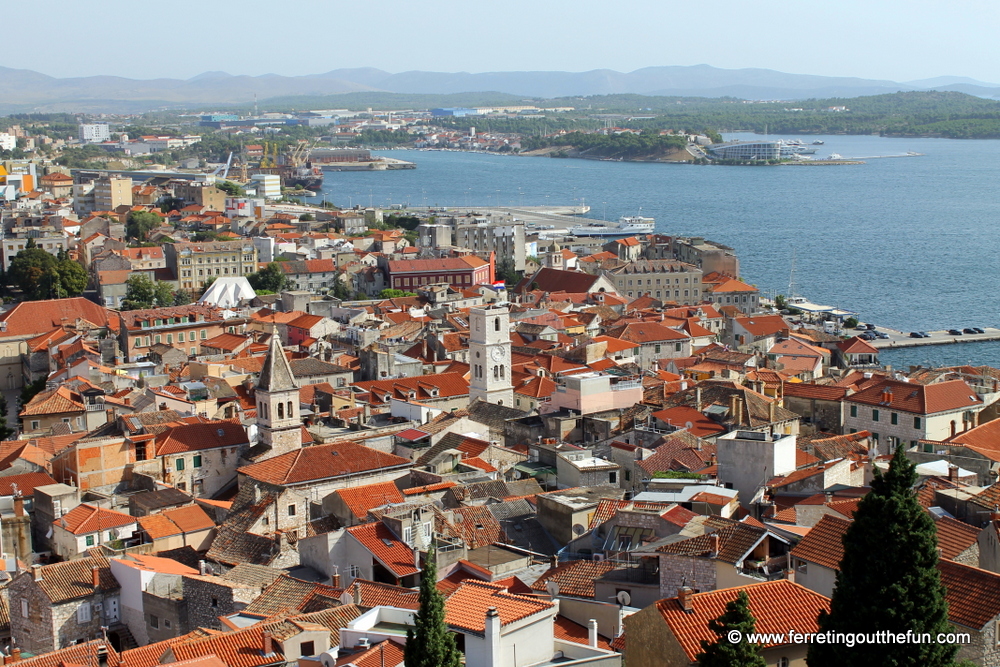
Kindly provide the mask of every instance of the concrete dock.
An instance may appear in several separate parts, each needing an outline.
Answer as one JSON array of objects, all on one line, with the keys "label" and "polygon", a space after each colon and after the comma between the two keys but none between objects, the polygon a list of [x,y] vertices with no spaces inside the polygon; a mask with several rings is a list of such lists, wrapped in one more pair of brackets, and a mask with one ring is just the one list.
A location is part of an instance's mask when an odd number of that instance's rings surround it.
[{"label": "concrete dock", "polygon": [[[877,327],[877,331],[883,332],[889,335],[889,339],[878,339],[868,342],[874,347],[878,349],[913,347],[971,342],[1000,341],[1000,328],[984,327],[985,334],[970,334],[954,335],[948,334],[947,330],[933,331],[927,331],[929,338],[910,338],[908,332],[904,332],[885,327]],[[850,332],[845,330],[844,335],[852,334],[859,335],[863,331]]]}]

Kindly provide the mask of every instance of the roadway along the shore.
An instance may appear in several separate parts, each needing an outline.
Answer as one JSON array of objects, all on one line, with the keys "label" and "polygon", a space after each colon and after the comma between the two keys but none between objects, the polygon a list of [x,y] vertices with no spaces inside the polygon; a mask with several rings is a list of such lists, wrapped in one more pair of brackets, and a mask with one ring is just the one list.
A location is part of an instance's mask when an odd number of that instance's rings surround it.
[{"label": "roadway along the shore", "polygon": [[[880,338],[873,341],[868,341],[872,346],[879,349],[925,346],[966,342],[995,341],[1000,340],[1000,328],[984,327],[985,334],[973,334],[951,335],[946,330],[936,331],[928,331],[929,338],[911,338],[908,333],[885,327],[877,327],[877,331],[890,335],[888,339]],[[863,333],[857,330],[856,335]]]}]

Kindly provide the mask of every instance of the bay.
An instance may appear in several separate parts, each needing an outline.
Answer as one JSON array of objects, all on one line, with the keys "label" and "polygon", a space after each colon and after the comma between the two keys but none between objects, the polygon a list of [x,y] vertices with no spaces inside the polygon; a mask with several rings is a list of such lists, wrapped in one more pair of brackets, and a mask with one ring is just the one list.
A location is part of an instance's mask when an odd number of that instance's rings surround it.
[{"label": "bay", "polygon": [[[996,228],[1000,215],[995,183],[1000,171],[1000,143],[993,141],[829,135],[801,137],[808,143],[822,139],[816,157],[837,153],[846,158],[922,153],[917,157],[870,159],[863,165],[753,167],[673,165],[524,157],[444,151],[386,151],[382,154],[415,162],[416,170],[369,172],[327,172],[323,196],[337,204],[439,206],[591,205],[590,217],[611,219],[639,213],[656,218],[658,233],[701,236],[733,247],[741,259],[742,277],[768,293],[787,293],[793,256],[795,291],[813,301],[857,311],[862,319],[905,331],[1000,325],[1000,293],[995,263],[1000,244]],[[950,345],[887,352],[895,366],[949,357]],[[953,351],[964,359],[1000,365],[1000,344],[962,344],[970,353]],[[757,139],[756,135],[738,134],[726,138]]]}]

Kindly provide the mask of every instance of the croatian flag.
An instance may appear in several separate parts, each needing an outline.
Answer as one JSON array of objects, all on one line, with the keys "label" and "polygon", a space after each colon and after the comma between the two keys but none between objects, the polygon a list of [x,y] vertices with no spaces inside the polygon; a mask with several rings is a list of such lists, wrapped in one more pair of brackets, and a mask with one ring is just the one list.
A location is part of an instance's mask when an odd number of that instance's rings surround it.
[{"label": "croatian flag", "polygon": [[499,281],[495,281],[492,285],[493,288],[498,289],[505,289],[505,282],[501,280]]}]

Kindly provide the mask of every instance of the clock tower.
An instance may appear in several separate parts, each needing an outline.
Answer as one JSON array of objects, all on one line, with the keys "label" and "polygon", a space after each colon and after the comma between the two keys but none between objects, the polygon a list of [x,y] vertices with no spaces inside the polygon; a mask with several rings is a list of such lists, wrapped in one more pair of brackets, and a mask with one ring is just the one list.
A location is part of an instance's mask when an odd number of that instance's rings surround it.
[{"label": "clock tower", "polygon": [[470,402],[480,398],[489,403],[510,407],[514,406],[513,391],[511,380],[511,347],[509,323],[509,310],[507,306],[494,305],[470,309],[470,395]]}]

